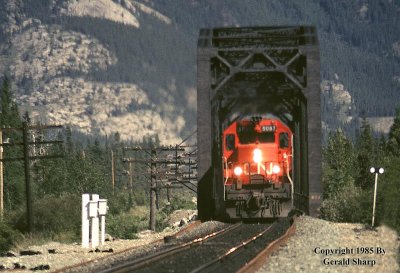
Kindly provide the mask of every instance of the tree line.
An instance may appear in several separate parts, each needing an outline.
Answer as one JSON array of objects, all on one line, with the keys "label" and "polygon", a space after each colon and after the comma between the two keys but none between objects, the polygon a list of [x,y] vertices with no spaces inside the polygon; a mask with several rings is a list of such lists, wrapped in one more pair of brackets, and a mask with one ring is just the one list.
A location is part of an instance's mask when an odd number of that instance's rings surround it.
[{"label": "tree line", "polygon": [[354,222],[371,224],[375,174],[370,173],[370,167],[384,168],[384,173],[379,175],[378,180],[376,218],[378,223],[385,224],[400,231],[400,205],[398,201],[400,193],[400,106],[396,111],[396,115],[388,136],[382,135],[378,138],[374,137],[370,125],[364,120],[354,143],[340,130],[330,134],[326,145],[323,149],[323,196],[324,200],[321,209],[321,216],[329,220],[343,222]]}]

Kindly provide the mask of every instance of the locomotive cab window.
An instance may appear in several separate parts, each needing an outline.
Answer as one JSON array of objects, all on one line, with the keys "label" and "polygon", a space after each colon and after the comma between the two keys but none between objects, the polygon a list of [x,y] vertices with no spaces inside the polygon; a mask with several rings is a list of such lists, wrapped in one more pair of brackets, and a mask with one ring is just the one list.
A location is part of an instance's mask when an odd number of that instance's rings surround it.
[{"label": "locomotive cab window", "polygon": [[225,138],[225,144],[226,150],[230,151],[234,150],[235,146],[235,135],[233,134],[227,134]]},{"label": "locomotive cab window", "polygon": [[258,133],[257,136],[258,141],[262,143],[271,143],[275,142],[275,136],[274,132],[261,132],[263,133]]},{"label": "locomotive cab window", "polygon": [[288,148],[289,146],[289,137],[287,132],[283,132],[279,134],[279,144],[280,148]]}]

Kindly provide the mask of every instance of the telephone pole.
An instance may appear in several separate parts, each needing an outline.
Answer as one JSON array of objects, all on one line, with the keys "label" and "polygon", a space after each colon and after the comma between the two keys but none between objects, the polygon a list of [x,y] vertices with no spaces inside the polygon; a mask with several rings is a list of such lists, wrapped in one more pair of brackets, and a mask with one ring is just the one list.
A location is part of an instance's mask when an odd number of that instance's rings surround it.
[{"label": "telephone pole", "polygon": [[112,187],[112,192],[114,196],[115,190],[115,169],[114,154],[112,149],[111,151],[111,171]]},{"label": "telephone pole", "polygon": [[[41,125],[29,126],[27,122],[23,122],[22,128],[2,128],[0,131],[0,180],[1,184],[0,186],[1,194],[0,192],[1,213],[3,213],[3,189],[4,191],[3,182],[3,162],[8,161],[19,161],[23,160],[24,162],[25,185],[26,197],[27,225],[27,229],[29,233],[33,233],[33,219],[32,196],[31,185],[30,162],[32,160],[41,159],[60,158],[64,155],[46,155],[38,156],[34,155],[30,156],[30,145],[55,144],[62,144],[63,140],[44,141],[34,142],[29,141],[29,134],[30,130],[35,129],[43,130],[52,129],[61,129],[63,126],[55,125]],[[16,158],[3,158],[3,150],[4,146],[15,146],[18,145],[23,145],[23,156]],[[22,131],[22,143],[4,143],[2,140],[2,133],[5,131]]]},{"label": "telephone pole", "polygon": [[156,208],[157,210],[156,201],[156,193],[157,189],[156,180],[156,163],[155,159],[157,154],[155,149],[152,146],[151,151],[151,158],[150,165],[151,163],[150,170],[150,215],[149,226],[151,230],[155,231],[156,223]]},{"label": "telephone pole", "polygon": [[28,126],[27,122],[23,122],[23,143],[24,159],[25,179],[26,199],[28,223],[28,231],[31,233],[33,230],[33,219],[32,202],[31,183],[29,154],[28,133]]},{"label": "telephone pole", "polygon": [[133,172],[132,163],[134,162],[130,161],[129,162],[129,180],[130,194],[133,195]]},{"label": "telephone pole", "polygon": [[0,168],[0,216],[2,221],[4,217],[4,193],[3,168],[3,145],[2,147],[3,141],[2,129],[0,128]]}]

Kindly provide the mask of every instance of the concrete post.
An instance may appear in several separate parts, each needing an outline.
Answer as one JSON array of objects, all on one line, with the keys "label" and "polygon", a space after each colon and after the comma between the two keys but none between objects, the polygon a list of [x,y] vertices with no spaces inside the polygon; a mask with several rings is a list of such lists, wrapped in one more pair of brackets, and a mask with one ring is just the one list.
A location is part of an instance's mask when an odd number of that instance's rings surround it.
[{"label": "concrete post", "polygon": [[102,215],[100,216],[101,220],[101,239],[100,244],[103,245],[104,245],[105,241],[105,215]]},{"label": "concrete post", "polygon": [[99,195],[97,194],[92,194],[92,199],[89,204],[89,215],[92,219],[91,233],[92,237],[91,239],[92,247],[93,248],[97,247],[99,244],[99,226],[98,207]]},{"label": "concrete post", "polygon": [[82,194],[82,247],[87,248],[89,248],[89,227],[90,225],[88,212],[89,206],[90,197],[89,194]]}]

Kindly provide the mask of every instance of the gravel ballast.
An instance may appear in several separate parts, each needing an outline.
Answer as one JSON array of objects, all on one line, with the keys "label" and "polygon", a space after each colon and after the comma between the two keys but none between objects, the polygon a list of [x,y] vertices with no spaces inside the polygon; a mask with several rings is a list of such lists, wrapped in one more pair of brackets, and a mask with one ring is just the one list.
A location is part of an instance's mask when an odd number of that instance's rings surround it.
[{"label": "gravel ballast", "polygon": [[[26,268],[17,272],[32,272],[30,269],[48,264],[49,268],[48,272],[52,272],[62,268],[76,264],[82,263],[112,255],[116,252],[119,252],[131,248],[143,248],[158,240],[162,240],[164,236],[169,235],[174,233],[174,231],[170,230],[162,233],[151,233],[149,232],[137,239],[133,240],[128,240],[118,239],[104,243],[104,245],[97,248],[100,252],[94,251],[90,252],[91,249],[84,248],[79,244],[63,244],[55,242],[51,242],[47,244],[39,246],[30,246],[29,250],[40,251],[43,254],[26,256],[18,255],[15,257],[0,257],[0,264],[7,269],[14,269],[16,263]],[[49,253],[49,249],[53,251],[56,253]],[[111,248],[113,252],[102,252],[105,251],[110,251]]]},{"label": "gravel ballast", "polygon": [[385,226],[380,226],[372,230],[360,224],[334,223],[306,216],[301,216],[296,223],[296,231],[294,235],[288,239],[286,243],[268,257],[264,265],[257,273],[284,272],[371,272],[375,273],[380,272],[391,273],[400,272],[398,261],[399,256],[400,244],[399,238],[396,232]]},{"label": "gravel ballast", "polygon": [[[128,257],[137,256],[153,252],[165,246],[164,242],[164,238],[176,234],[180,234],[172,240],[183,242],[206,235],[210,232],[219,230],[227,226],[227,224],[214,221],[210,221],[202,224],[192,229],[187,229],[191,224],[178,228],[167,228],[162,232],[157,233],[146,231],[139,234],[139,239],[129,240],[118,239],[106,242],[103,246],[98,247],[99,252],[84,248],[79,244],[64,244],[53,242],[44,245],[27,247],[27,250],[38,251],[42,254],[25,256],[19,255],[19,251],[14,251],[17,257],[0,257],[0,272],[8,272],[14,269],[18,269],[18,272],[33,272],[32,269],[36,268],[45,272],[54,272],[63,269],[59,272],[78,272],[82,273],[89,272],[96,272],[100,268],[106,268],[103,263],[115,263]],[[65,269],[68,267],[81,263],[85,263],[82,267]],[[112,248],[112,252],[102,252],[111,250]]]},{"label": "gravel ballast", "polygon": [[[396,232],[384,226],[380,226],[375,230],[366,229],[364,225],[358,224],[334,223],[301,215],[296,222],[296,233],[283,245],[270,255],[264,265],[257,273],[278,272],[373,272],[400,272],[399,261],[399,249],[400,241]],[[144,233],[139,240],[115,240],[106,243],[100,250],[106,250],[113,249],[113,253],[105,252],[95,252],[89,253],[89,249],[84,249],[78,244],[69,244],[51,243],[41,246],[35,246],[29,247],[30,250],[39,251],[43,254],[28,256],[21,256],[17,253],[17,257],[0,257],[0,264],[9,269],[15,268],[15,263],[27,268],[17,272],[34,272],[29,269],[37,267],[42,272],[53,272],[64,267],[92,260],[98,261],[89,266],[77,269],[68,270],[67,272],[92,272],[103,263],[102,257],[109,257],[115,262],[117,256],[116,253],[128,249],[133,250],[124,252],[126,256],[132,252],[145,253],[164,245],[163,238],[174,234],[178,229],[170,229],[160,233]],[[188,230],[173,238],[171,244],[174,240],[178,242],[187,241],[195,237],[201,236],[213,230],[219,230],[227,225],[219,222],[206,222],[192,229]],[[342,255],[338,254],[328,255],[320,254],[324,251],[345,251],[346,247],[354,253]],[[323,264],[324,258],[327,263],[337,261],[349,261],[350,265],[327,265]],[[373,254],[356,254],[356,250],[366,249],[372,247]],[[376,261],[372,266],[371,262],[364,265],[353,264],[353,259],[357,261]],[[377,247],[385,250],[385,254],[376,254]],[[51,267],[46,270],[45,264]],[[9,272],[9,270],[3,271],[0,268],[0,272]],[[52,250],[56,253],[48,253]]]}]

